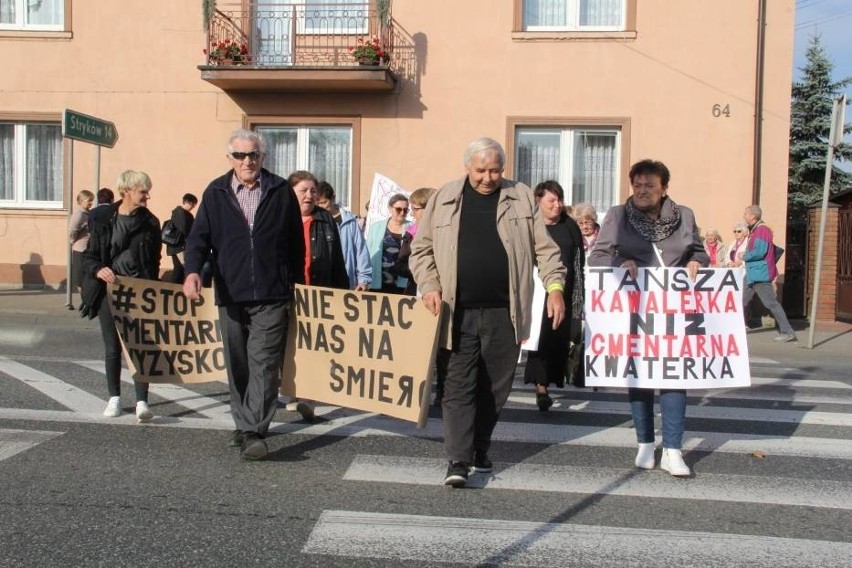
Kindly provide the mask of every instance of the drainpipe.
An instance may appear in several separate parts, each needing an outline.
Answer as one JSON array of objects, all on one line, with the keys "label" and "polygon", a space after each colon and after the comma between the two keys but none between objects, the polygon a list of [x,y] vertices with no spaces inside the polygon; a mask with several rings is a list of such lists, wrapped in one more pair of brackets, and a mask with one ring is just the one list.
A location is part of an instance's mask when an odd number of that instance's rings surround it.
[{"label": "drainpipe", "polygon": [[755,103],[754,126],[753,177],[752,204],[760,204],[762,153],[762,130],[765,52],[766,0],[758,0],[757,53],[755,76]]}]

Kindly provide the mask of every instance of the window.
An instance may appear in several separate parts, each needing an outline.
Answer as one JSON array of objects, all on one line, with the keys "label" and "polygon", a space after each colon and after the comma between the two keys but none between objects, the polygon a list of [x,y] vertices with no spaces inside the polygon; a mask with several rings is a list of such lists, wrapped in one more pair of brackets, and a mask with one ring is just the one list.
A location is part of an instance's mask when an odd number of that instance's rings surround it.
[{"label": "window", "polygon": [[370,4],[365,0],[304,0],[304,18],[300,20],[300,33],[321,34],[335,34],[358,35],[368,33],[368,17],[370,13]]},{"label": "window", "polygon": [[601,217],[618,200],[621,154],[621,128],[608,127],[519,127],[515,131],[514,178],[532,187],[543,181],[556,180],[561,184],[565,192],[565,203],[570,204],[585,202],[593,204]]},{"label": "window", "polygon": [[523,29],[529,31],[611,31],[624,30],[626,23],[626,0],[523,0]]},{"label": "window", "polygon": [[292,172],[298,170],[309,170],[320,180],[328,181],[335,190],[337,201],[343,206],[349,209],[352,202],[353,129],[351,125],[331,125],[273,125],[256,127],[256,131],[263,135],[267,144],[267,155],[264,166],[271,171],[286,178]]},{"label": "window", "polygon": [[64,26],[64,18],[65,0],[0,0],[0,30],[6,29],[19,30],[62,30]]},{"label": "window", "polygon": [[17,123],[0,121],[0,207],[53,208],[58,209],[62,207],[62,141],[61,126],[56,123]]}]

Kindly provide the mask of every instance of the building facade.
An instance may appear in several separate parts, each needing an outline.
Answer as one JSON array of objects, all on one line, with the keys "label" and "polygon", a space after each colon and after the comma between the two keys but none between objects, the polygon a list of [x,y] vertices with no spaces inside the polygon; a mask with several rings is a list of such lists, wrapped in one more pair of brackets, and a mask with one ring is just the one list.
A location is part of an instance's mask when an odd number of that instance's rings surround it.
[{"label": "building facade", "polygon": [[[209,180],[226,171],[225,142],[229,131],[242,126],[263,131],[270,145],[266,166],[284,177],[294,169],[309,169],[332,183],[345,206],[362,213],[376,172],[409,189],[439,185],[463,174],[462,155],[467,143],[481,135],[501,140],[507,151],[506,176],[532,184],[555,178],[565,187],[567,203],[592,202],[601,213],[627,199],[629,164],[644,158],[662,159],[671,169],[670,196],[695,210],[701,227],[717,227],[726,238],[746,205],[758,202],[782,243],[785,229],[794,0],[729,0],[392,0],[267,0],[216,2],[57,0],[0,2],[0,43],[6,52],[0,97],[0,287],[58,285],[65,280],[68,255],[67,220],[77,191],[112,185],[123,169],[144,169],[154,180],[150,209],[163,220],[186,191],[200,195]],[[114,122],[119,138],[112,150],[62,138],[61,119],[66,108]],[[377,56],[357,59],[354,48],[374,42]]]}]

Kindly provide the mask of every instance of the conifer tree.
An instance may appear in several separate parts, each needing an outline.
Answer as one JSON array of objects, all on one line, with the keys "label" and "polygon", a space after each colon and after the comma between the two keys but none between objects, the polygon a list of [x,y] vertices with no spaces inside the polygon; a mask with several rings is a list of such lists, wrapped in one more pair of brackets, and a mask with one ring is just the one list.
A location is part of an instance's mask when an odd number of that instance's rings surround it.
[{"label": "conifer tree", "polygon": [[[806,53],[807,61],[802,70],[801,81],[794,82],[792,86],[789,172],[788,183],[788,216],[791,220],[803,218],[804,209],[809,205],[820,200],[822,196],[825,176],[825,162],[828,148],[833,102],[852,81],[852,76],[834,82],[831,76],[834,66],[820,44],[820,35],[813,35]],[[852,159],[852,146],[842,142],[834,151],[835,162],[830,189],[832,194],[848,186],[852,181],[850,173],[838,167],[837,163]],[[852,132],[852,124],[846,123],[844,133]]]}]

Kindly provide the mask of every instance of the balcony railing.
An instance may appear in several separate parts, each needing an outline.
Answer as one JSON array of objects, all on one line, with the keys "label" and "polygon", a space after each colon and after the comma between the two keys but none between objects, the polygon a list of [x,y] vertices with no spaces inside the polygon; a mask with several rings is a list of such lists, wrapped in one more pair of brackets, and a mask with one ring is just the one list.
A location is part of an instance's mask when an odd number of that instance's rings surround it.
[{"label": "balcony railing", "polygon": [[[345,3],[327,4],[304,2],[298,4],[260,0],[249,2],[217,2],[209,24],[207,47],[207,65],[242,65],[257,68],[332,67],[354,67],[360,65],[350,51],[361,40],[367,42],[377,38],[388,57],[377,64],[384,66],[394,66],[394,37],[389,0],[374,0],[360,4]],[[242,47],[244,54],[227,59],[216,55],[216,47],[223,43],[232,42]]]}]

